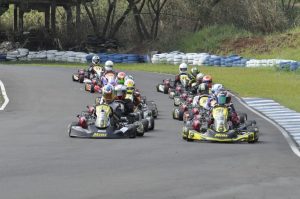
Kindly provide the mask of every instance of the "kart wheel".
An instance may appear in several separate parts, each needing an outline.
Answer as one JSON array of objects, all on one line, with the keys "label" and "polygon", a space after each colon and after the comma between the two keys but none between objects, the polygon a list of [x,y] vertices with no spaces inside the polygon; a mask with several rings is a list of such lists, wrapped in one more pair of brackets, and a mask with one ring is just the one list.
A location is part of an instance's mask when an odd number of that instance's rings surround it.
[{"label": "kart wheel", "polygon": [[74,126],[78,126],[78,123],[76,122],[72,122],[68,127],[68,131],[67,129],[69,137],[73,137],[71,135],[71,128]]},{"label": "kart wheel", "polygon": [[149,130],[149,121],[147,119],[143,119],[142,122],[144,128],[144,132],[148,132]]},{"label": "kart wheel", "polygon": [[[258,142],[259,137],[257,132],[253,135],[255,136],[253,140],[247,142],[250,144],[252,144]],[[246,130],[248,131],[253,132],[255,131],[254,128],[250,127]]]},{"label": "kart wheel", "polygon": [[83,75],[79,75],[79,82],[82,83],[84,82],[84,76]]},{"label": "kart wheel", "polygon": [[136,138],[137,132],[136,128],[133,129],[133,131],[132,129],[129,135],[129,138]]},{"label": "kart wheel", "polygon": [[164,88],[163,94],[164,92],[164,94],[168,94],[169,87],[168,89],[165,85]]},{"label": "kart wheel", "polygon": [[90,92],[93,93],[95,92],[94,86],[95,85],[91,84]]},{"label": "kart wheel", "polygon": [[159,92],[159,85],[157,85],[156,88],[157,92]]},{"label": "kart wheel", "polygon": [[239,113],[240,123],[245,123],[245,122],[247,119],[247,114],[245,113],[241,113],[240,115]]},{"label": "kart wheel", "polygon": [[155,123],[154,118],[151,118],[150,120],[151,128],[150,126],[149,130],[153,130],[155,127]]},{"label": "kart wheel", "polygon": [[179,119],[179,121],[183,121],[183,117],[184,113],[183,111],[179,111],[178,121]]},{"label": "kart wheel", "polygon": [[145,131],[144,126],[143,122],[142,124],[141,122],[138,126],[136,131],[136,135],[140,137],[144,136]]},{"label": "kart wheel", "polygon": [[74,75],[72,75],[72,81],[76,81],[74,77]]}]

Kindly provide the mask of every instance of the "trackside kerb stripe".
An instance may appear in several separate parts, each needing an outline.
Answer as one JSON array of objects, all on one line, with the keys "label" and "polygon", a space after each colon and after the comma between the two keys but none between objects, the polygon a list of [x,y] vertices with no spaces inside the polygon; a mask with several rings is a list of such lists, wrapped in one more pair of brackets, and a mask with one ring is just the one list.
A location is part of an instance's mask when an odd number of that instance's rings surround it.
[{"label": "trackside kerb stripe", "polygon": [[0,110],[4,110],[7,105],[9,102],[9,98],[7,96],[5,88],[3,83],[0,79],[0,84],[1,90],[4,100],[4,102],[0,108]]},{"label": "trackside kerb stripe", "polygon": [[[278,129],[279,129],[287,141],[291,148],[294,153],[299,157],[300,157],[299,145],[300,143],[299,137],[300,133],[300,129],[297,124],[300,124],[299,116],[297,116],[300,114],[283,106],[278,106],[273,100],[269,100],[257,98],[244,98],[240,99],[240,98],[235,96],[244,106],[250,110],[263,118],[271,123]],[[269,104],[275,104],[272,106],[265,106],[263,109],[260,102],[267,102],[268,100]],[[277,116],[281,115],[280,110],[281,110],[285,113],[283,116],[279,117]],[[275,114],[272,114],[272,111],[279,111],[279,113]],[[298,126],[293,126],[293,125],[297,125]],[[290,115],[287,113],[291,113]],[[247,103],[249,102],[250,104]]]}]

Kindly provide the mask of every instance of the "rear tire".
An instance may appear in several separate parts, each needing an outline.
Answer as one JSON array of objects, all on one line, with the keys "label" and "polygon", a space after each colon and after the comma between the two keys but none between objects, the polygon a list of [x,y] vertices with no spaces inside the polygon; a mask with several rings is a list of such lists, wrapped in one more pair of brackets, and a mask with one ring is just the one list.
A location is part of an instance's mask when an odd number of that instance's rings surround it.
[{"label": "rear tire", "polygon": [[183,121],[183,117],[184,113],[185,112],[179,111],[179,115],[178,119],[179,121]]},{"label": "rear tire", "polygon": [[155,127],[155,122],[154,118],[151,118],[150,121],[151,125],[151,129],[150,127],[149,130],[153,130]]},{"label": "rear tire", "polygon": [[90,92],[93,93],[95,92],[94,87],[94,86],[95,85],[91,84]]},{"label": "rear tire", "polygon": [[247,114],[245,113],[241,113],[238,115],[240,119],[240,123],[244,124],[247,119]]},{"label": "rear tire", "polygon": [[79,82],[82,83],[84,82],[84,76],[83,75],[79,75]]},{"label": "rear tire", "polygon": [[168,94],[169,87],[168,89],[165,85],[164,88],[163,94],[164,92],[164,94]]}]

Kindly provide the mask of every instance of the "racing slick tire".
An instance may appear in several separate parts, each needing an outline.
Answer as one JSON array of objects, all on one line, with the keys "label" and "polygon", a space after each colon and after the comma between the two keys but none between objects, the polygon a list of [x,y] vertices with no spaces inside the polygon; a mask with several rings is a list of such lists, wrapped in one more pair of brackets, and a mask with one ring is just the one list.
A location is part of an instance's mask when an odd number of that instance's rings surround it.
[{"label": "racing slick tire", "polygon": [[134,139],[132,138],[136,138],[137,133],[137,129],[135,127],[129,134],[129,138]]},{"label": "racing slick tire", "polygon": [[179,119],[179,121],[183,121],[183,117],[184,113],[183,111],[179,111],[178,121]]},{"label": "racing slick tire", "polygon": [[84,81],[84,76],[83,75],[79,75],[78,79],[80,80],[77,80],[81,83],[85,82]]},{"label": "racing slick tire", "polygon": [[164,87],[164,91],[163,92],[164,94],[168,94],[168,92],[169,88],[165,86]]},{"label": "racing slick tire", "polygon": [[247,114],[245,113],[242,113],[238,114],[238,115],[240,119],[240,123],[242,123],[242,124],[246,122],[247,118]]},{"label": "racing slick tire", "polygon": [[150,120],[151,128],[150,126],[149,130],[153,130],[155,127],[155,123],[154,118],[151,118]]},{"label": "racing slick tire", "polygon": [[74,73],[72,76],[72,81],[76,81],[74,77]]},{"label": "racing slick tire", "polygon": [[91,86],[90,93],[94,93],[95,92],[94,85],[95,84],[91,84]]}]

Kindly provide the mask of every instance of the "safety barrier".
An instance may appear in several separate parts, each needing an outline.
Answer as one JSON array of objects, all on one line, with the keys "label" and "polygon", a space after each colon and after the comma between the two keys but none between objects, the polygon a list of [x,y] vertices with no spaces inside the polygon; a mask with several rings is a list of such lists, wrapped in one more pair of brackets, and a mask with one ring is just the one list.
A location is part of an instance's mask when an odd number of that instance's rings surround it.
[{"label": "safety barrier", "polygon": [[21,60],[21,61],[44,60],[62,62],[71,62],[84,63],[91,62],[93,56],[97,54],[100,58],[101,64],[108,60],[110,60],[116,63],[140,63],[149,62],[150,58],[146,55],[130,54],[118,54],[96,53],[92,53],[88,54],[83,52],[65,51],[50,50],[44,51],[30,51],[27,49],[20,48],[13,51],[10,51],[6,54],[0,55],[0,61],[6,61],[4,60],[12,61]]},{"label": "safety barrier", "polygon": [[250,59],[244,58],[238,55],[221,56],[204,53],[183,53],[178,51],[174,51],[169,53],[154,54],[151,59],[151,62],[155,64],[160,63],[164,63],[175,64],[177,65],[184,62],[185,63],[198,66],[202,65],[206,66],[235,67],[277,67],[280,69],[289,70],[293,71],[298,69],[300,66],[300,62],[292,60],[274,59]]}]

